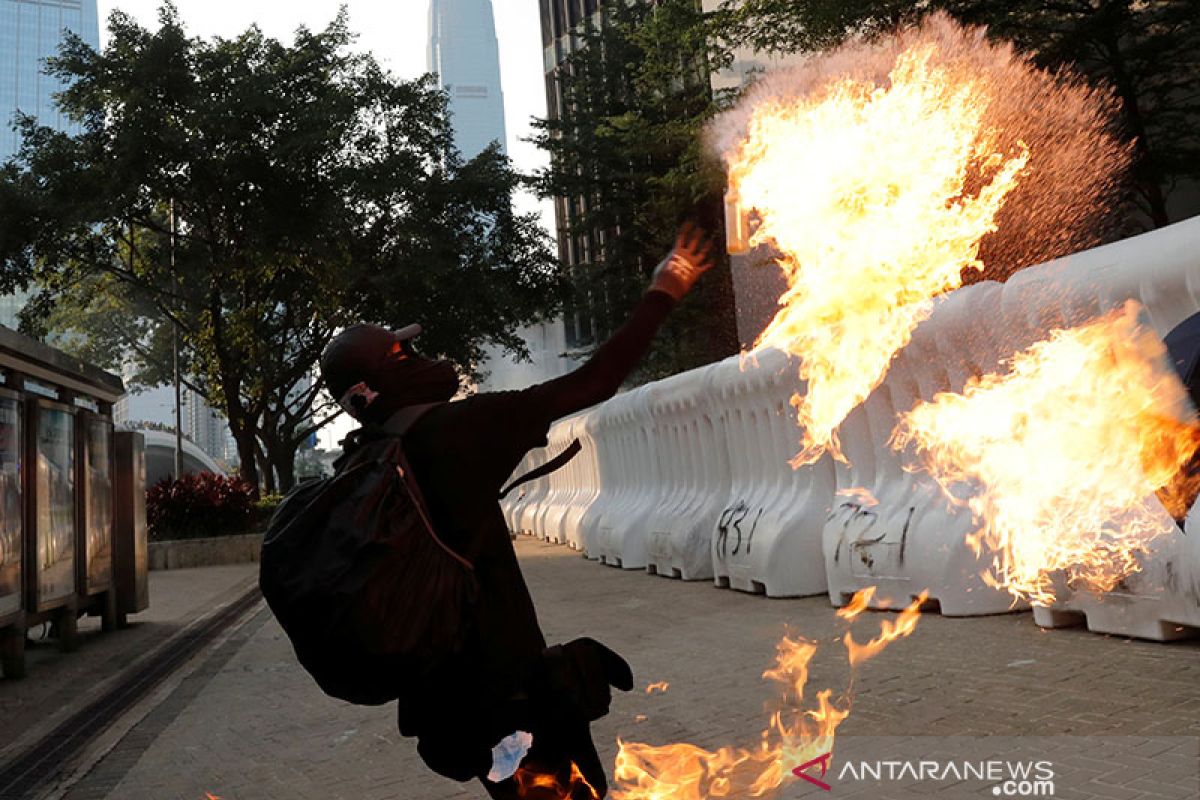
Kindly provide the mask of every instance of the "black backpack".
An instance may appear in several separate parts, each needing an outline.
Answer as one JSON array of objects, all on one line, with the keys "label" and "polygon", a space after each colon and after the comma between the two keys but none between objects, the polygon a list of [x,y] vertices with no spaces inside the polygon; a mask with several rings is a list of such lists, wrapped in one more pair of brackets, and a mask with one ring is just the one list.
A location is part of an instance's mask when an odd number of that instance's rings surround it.
[{"label": "black backpack", "polygon": [[469,635],[477,586],[472,564],[442,542],[433,529],[427,506],[405,460],[401,438],[379,431],[360,431],[333,477],[297,486],[283,501],[270,521],[261,550],[260,590],[291,641],[299,661],[328,695],[358,704],[377,705],[399,698],[406,686],[419,685],[421,678],[461,651]]}]

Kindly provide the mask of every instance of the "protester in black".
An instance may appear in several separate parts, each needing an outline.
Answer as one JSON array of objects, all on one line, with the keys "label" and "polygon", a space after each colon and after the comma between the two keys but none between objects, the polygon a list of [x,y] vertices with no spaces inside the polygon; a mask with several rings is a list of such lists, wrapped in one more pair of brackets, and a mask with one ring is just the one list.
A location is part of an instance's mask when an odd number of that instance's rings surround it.
[{"label": "protester in black", "polygon": [[459,390],[453,365],[420,357],[412,347],[417,325],[394,332],[371,326],[354,326],[333,340],[321,362],[328,388],[359,421],[402,436],[403,448],[439,538],[474,566],[479,592],[467,624],[471,632],[466,649],[419,686],[398,688],[400,731],[419,738],[419,751],[430,768],[459,781],[479,777],[493,797],[517,797],[512,779],[495,784],[485,777],[492,765],[492,747],[518,729],[534,733],[533,748],[526,763],[566,776],[573,761],[601,796],[605,790],[604,772],[588,734],[588,723],[608,712],[609,683],[627,691],[633,685],[628,666],[615,653],[587,638],[548,650],[496,498],[529,449],[544,445],[552,421],[610,398],[645,352],[666,315],[712,264],[711,244],[702,231],[686,225],[628,322],[573,373],[521,391],[486,393],[447,403]]}]

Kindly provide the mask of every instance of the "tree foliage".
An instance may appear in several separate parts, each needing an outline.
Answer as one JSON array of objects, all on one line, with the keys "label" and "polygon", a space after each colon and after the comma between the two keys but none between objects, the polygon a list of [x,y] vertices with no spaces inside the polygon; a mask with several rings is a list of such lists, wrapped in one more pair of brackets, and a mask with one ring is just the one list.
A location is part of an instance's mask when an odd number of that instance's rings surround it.
[{"label": "tree foliage", "polygon": [[[34,285],[40,291],[22,318],[28,332],[65,334],[89,359],[114,368],[131,353],[142,383],[154,386],[168,374],[171,339],[178,329],[187,379],[229,418],[246,480],[290,486],[294,452],[311,434],[321,413],[321,386],[311,378],[318,356],[336,329],[360,320],[395,326],[419,320],[427,330],[419,342],[426,353],[451,358],[469,372],[490,340],[522,351],[516,328],[553,311],[562,285],[536,218],[513,212],[512,197],[522,180],[495,147],[464,164],[453,148],[444,101],[429,77],[407,82],[389,75],[370,56],[351,53],[345,10],[323,33],[300,29],[289,45],[250,29],[236,38],[205,41],[188,37],[171,3],[161,8],[158,30],[145,30],[119,11],[111,15],[109,43],[101,54],[71,38],[49,70],[70,84],[59,104],[84,126],[74,138],[23,120],[23,150],[0,174],[0,291]],[[172,208],[178,233],[171,248]]]}]

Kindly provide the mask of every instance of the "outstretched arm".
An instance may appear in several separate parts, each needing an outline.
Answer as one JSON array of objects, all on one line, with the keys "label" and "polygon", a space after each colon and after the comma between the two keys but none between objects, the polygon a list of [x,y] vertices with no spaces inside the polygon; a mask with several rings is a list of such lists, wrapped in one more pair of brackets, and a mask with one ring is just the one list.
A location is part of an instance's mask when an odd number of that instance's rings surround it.
[{"label": "outstretched arm", "polygon": [[680,231],[673,249],[656,269],[651,284],[627,322],[595,352],[584,365],[567,375],[531,388],[528,392],[536,397],[544,412],[547,423],[612,397],[628,375],[645,354],[655,334],[675,304],[691,289],[702,274],[712,267],[715,260],[712,243],[705,232],[692,224],[686,224]]}]

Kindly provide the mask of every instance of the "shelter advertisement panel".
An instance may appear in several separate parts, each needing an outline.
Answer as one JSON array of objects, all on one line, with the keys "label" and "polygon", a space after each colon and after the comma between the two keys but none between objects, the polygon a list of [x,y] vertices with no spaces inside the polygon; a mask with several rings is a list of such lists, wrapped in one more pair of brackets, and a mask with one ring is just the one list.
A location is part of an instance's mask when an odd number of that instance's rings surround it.
[{"label": "shelter advertisement panel", "polygon": [[111,585],[112,567],[113,506],[113,479],[111,443],[113,426],[104,419],[89,418],[86,424],[86,468],[84,474],[87,583],[87,593],[103,591]]},{"label": "shelter advertisement panel", "polygon": [[0,504],[0,602],[0,616],[20,609],[22,558],[23,514],[21,480],[21,436],[19,403],[15,397],[0,396]]},{"label": "shelter advertisement panel", "polygon": [[37,577],[38,600],[40,605],[71,596],[75,591],[75,490],[74,461],[75,417],[70,411],[43,405],[37,409],[38,423],[36,438],[37,544]]}]

